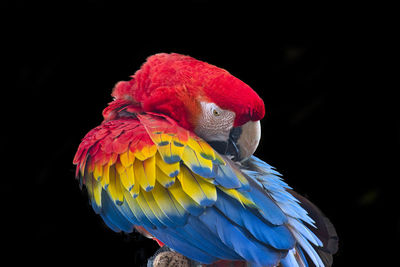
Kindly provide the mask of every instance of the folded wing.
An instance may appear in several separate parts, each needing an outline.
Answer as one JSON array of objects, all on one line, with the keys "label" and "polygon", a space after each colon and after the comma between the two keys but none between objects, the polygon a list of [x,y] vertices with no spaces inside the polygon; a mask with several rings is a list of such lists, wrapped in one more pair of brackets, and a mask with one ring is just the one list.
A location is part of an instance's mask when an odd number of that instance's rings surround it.
[{"label": "folded wing", "polygon": [[74,160],[77,165],[77,176],[86,187],[93,208],[113,231],[132,232],[135,226],[141,226],[158,239],[173,249],[190,258],[203,263],[210,263],[222,259],[247,261],[259,266],[273,266],[281,262],[294,263],[303,249],[318,266],[322,264],[312,245],[321,246],[321,242],[302,222],[313,223],[302,208],[297,208],[298,202],[287,190],[285,184],[278,178],[259,178],[260,171],[240,170],[234,163],[215,152],[209,144],[191,132],[178,126],[173,120],[161,115],[148,113],[106,122],[89,132],[82,141]]}]

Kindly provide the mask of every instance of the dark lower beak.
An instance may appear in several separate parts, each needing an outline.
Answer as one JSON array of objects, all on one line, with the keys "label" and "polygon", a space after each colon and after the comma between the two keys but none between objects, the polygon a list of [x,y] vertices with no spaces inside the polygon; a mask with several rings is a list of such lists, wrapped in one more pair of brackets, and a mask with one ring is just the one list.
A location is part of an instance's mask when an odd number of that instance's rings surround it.
[{"label": "dark lower beak", "polygon": [[230,132],[228,140],[224,141],[210,141],[209,144],[219,153],[223,155],[227,156],[231,158],[235,161],[242,161],[246,159],[252,155],[255,151],[258,145],[260,138],[261,134],[260,125],[259,121],[255,122],[251,121],[239,127],[234,127]]},{"label": "dark lower beak", "polygon": [[230,132],[228,140],[224,141],[212,141],[208,143],[219,153],[226,156],[230,157],[235,161],[240,160],[240,148],[237,142],[238,142],[239,139],[242,133],[242,128],[240,127],[234,127]]}]

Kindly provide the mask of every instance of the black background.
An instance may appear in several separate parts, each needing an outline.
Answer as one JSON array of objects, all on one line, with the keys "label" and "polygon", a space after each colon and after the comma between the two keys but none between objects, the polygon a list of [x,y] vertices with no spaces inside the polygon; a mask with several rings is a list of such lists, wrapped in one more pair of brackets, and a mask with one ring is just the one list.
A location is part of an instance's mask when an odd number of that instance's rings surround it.
[{"label": "black background", "polygon": [[[18,26],[17,31],[9,27],[13,61],[12,87],[18,95],[13,98],[15,106],[8,114],[23,130],[14,132],[25,151],[21,157],[33,164],[28,175],[17,175],[20,181],[34,180],[28,207],[22,212],[23,221],[34,234],[33,243],[34,260],[40,263],[54,263],[54,255],[60,263],[102,264],[107,262],[129,266],[140,266],[153,254],[157,247],[155,243],[136,234],[115,233],[108,229],[89,206],[86,192],[81,191],[74,177],[73,157],[82,136],[102,121],[101,111],[111,100],[111,90],[117,81],[126,80],[138,69],[148,56],[160,52],[174,52],[186,54],[226,69],[252,87],[265,100],[266,116],[262,122],[262,139],[256,155],[277,168],[293,188],[317,204],[336,226],[340,240],[339,251],[335,257],[334,266],[368,266],[379,263],[395,261],[394,240],[399,238],[399,219],[395,183],[398,176],[394,170],[399,160],[399,124],[396,107],[398,101],[387,91],[378,72],[385,66],[380,60],[390,48],[384,39],[371,28],[373,16],[363,20],[351,12],[347,14],[337,13],[324,20],[326,9],[320,10],[318,17],[303,25],[309,16],[295,10],[287,13],[286,8],[274,9],[269,7],[229,3],[214,4],[210,1],[194,1],[172,4],[150,2],[144,6],[115,4],[111,7],[103,1],[82,1],[74,7],[66,3],[29,4],[17,0],[15,15],[9,22]],[[27,238],[22,238],[18,244],[23,247]],[[283,16],[270,17],[278,10]],[[23,111],[14,119],[16,111]],[[320,24],[330,20],[330,25]]]}]

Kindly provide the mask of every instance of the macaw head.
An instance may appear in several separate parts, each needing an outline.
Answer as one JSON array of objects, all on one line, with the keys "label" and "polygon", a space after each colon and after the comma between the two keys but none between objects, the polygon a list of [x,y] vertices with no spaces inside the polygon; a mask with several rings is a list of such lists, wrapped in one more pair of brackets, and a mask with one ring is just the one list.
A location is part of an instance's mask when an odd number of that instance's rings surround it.
[{"label": "macaw head", "polygon": [[116,101],[129,101],[143,111],[161,113],[172,118],[181,126],[194,132],[213,146],[219,153],[232,156],[238,160],[244,159],[253,154],[258,145],[261,134],[261,130],[259,120],[263,118],[265,113],[264,104],[261,98],[246,84],[225,70],[190,57],[178,54],[167,54],[163,53],[151,56],[133,76],[131,81],[117,83],[112,94]]}]

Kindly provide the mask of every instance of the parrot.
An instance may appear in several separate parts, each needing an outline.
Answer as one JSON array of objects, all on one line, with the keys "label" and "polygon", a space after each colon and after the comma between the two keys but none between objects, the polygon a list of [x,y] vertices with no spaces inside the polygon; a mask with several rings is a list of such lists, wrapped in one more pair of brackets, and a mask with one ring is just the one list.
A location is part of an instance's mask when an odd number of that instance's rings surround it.
[{"label": "parrot", "polygon": [[224,69],[186,55],[175,53],[159,53],[149,57],[129,80],[116,83],[111,94],[113,99],[102,112],[103,121],[84,136],[77,150],[73,162],[76,166],[76,176],[82,188],[86,188],[90,204],[108,227],[115,232],[131,233],[136,231],[194,262],[204,266],[226,262],[241,262],[251,266],[331,266],[338,247],[338,239],[335,228],[327,217],[310,201],[293,190],[283,179],[281,174],[273,167],[254,155],[261,138],[260,120],[265,116],[264,102],[251,87]]}]

